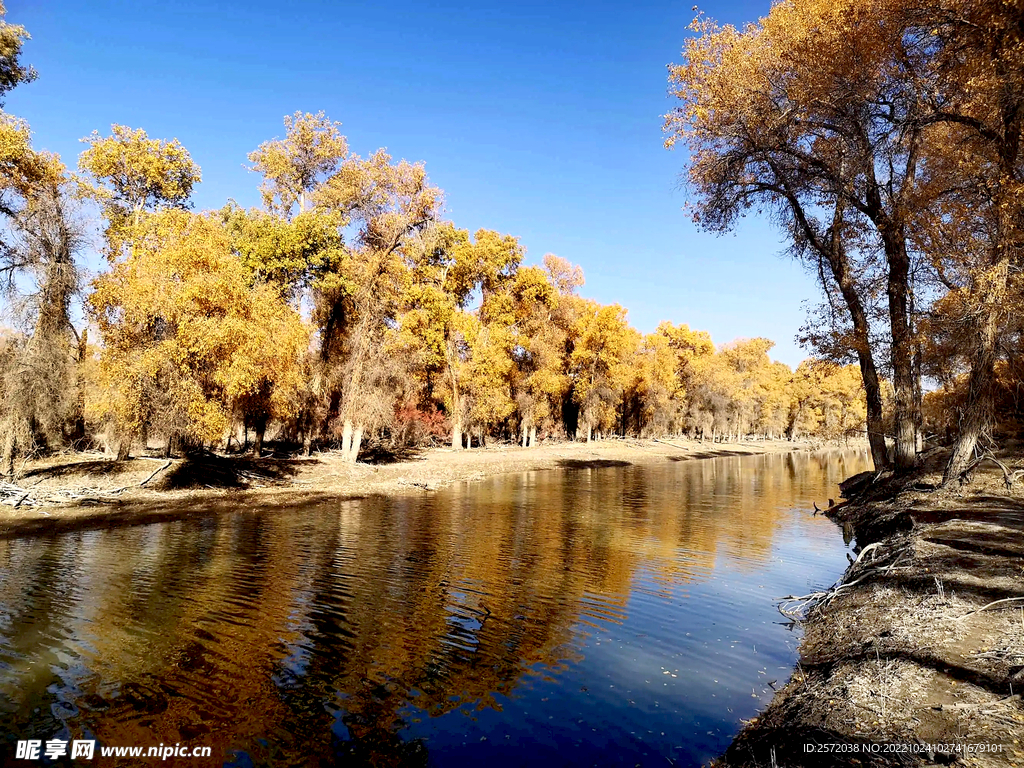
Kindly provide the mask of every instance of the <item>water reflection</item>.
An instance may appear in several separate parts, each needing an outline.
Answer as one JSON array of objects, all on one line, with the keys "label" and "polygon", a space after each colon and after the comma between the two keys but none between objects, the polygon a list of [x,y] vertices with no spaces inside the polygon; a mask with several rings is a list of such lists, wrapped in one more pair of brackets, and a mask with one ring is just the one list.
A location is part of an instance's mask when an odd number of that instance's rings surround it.
[{"label": "water reflection", "polygon": [[812,500],[823,501],[841,479],[867,467],[861,451],[717,459],[655,466],[535,472],[458,487],[422,498],[325,500],[297,509],[265,509],[136,527],[0,541],[0,728],[5,734],[0,754],[11,756],[16,738],[94,738],[106,745],[198,744],[212,746],[217,762],[241,765],[308,765],[338,761],[376,764],[455,764],[482,759],[494,762],[698,764],[724,747],[742,717],[750,717],[770,692],[767,681],[787,678],[794,645],[773,612],[772,597],[836,577],[844,564],[840,534],[830,523],[806,516]]}]

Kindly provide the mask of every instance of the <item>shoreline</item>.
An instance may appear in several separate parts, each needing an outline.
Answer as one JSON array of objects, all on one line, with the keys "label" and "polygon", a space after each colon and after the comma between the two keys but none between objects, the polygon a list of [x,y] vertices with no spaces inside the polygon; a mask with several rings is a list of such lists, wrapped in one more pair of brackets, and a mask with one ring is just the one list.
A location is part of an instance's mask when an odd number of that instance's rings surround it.
[{"label": "shoreline", "polygon": [[[325,452],[309,457],[260,458],[209,454],[196,459],[165,459],[145,456],[119,463],[98,454],[76,454],[51,457],[27,467],[18,485],[19,492],[8,492],[8,502],[0,506],[0,538],[74,530],[142,524],[192,516],[239,512],[259,504],[289,509],[329,498],[352,499],[375,495],[398,496],[431,492],[462,482],[473,482],[512,473],[553,469],[581,469],[827,449],[833,446],[783,440],[728,443],[704,443],[677,438],[669,440],[607,439],[587,443],[553,442],[530,448],[505,445],[461,451],[441,447],[409,452],[388,463],[343,463],[337,453]],[[20,490],[32,494],[22,504]]]},{"label": "shoreline", "polygon": [[[760,715],[747,722],[716,766],[742,768],[761,766],[898,766],[917,765],[1014,766],[1024,764],[1024,491],[1019,484],[1007,489],[999,469],[976,468],[972,482],[960,488],[936,490],[946,455],[938,450],[916,474],[901,480],[886,477],[829,513],[829,517],[855,535],[861,553],[832,591],[819,596],[804,618],[797,670]],[[1024,459],[1019,451],[1002,458],[1004,462]]]}]

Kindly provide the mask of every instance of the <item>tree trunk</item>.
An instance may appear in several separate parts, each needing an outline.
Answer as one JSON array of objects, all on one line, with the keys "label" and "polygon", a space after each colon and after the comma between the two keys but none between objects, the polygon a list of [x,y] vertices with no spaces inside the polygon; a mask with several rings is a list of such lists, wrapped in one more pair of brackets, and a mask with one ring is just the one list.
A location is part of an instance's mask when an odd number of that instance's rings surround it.
[{"label": "tree trunk", "polygon": [[916,395],[918,388],[914,379],[914,340],[909,316],[910,302],[910,260],[907,250],[905,228],[901,222],[881,213],[876,213],[874,221],[881,237],[888,269],[886,288],[891,339],[891,365],[893,373],[894,401],[894,463],[897,471],[906,472],[916,463],[916,431],[918,407]]},{"label": "tree trunk", "polygon": [[119,443],[116,459],[118,461],[125,461],[129,459],[131,440],[128,438],[123,438]]},{"label": "tree trunk", "polygon": [[1019,188],[1018,167],[1021,150],[1020,136],[1024,113],[1019,93],[1004,105],[1002,113],[1003,140],[998,142],[1000,161],[1000,186],[994,200],[997,212],[997,227],[994,245],[989,257],[989,267],[980,277],[980,296],[975,297],[975,304],[980,306],[983,315],[977,327],[976,347],[969,378],[968,398],[961,420],[959,434],[943,477],[943,485],[960,477],[973,458],[978,439],[992,426],[994,415],[995,366],[1001,327],[1000,316],[1005,309],[1009,264],[1019,262],[1020,248],[1017,221],[1019,206],[1013,194]]},{"label": "tree trunk", "polygon": [[77,355],[76,386],[76,399],[73,434],[75,440],[83,440],[85,436],[85,405],[86,397],[85,393],[86,385],[85,368],[84,364],[87,356],[88,329],[86,328],[80,333]]},{"label": "tree trunk", "polygon": [[14,477],[14,465],[17,448],[16,441],[14,436],[13,429],[8,429],[8,433],[5,440],[3,454],[3,470],[6,477],[13,481]]},{"label": "tree trunk", "polygon": [[588,421],[586,432],[586,441],[589,445],[592,439],[592,426]]},{"label": "tree trunk", "polygon": [[451,445],[454,450],[462,450],[462,437],[463,435],[461,422],[456,421],[452,430],[452,441]]},{"label": "tree trunk", "polygon": [[255,436],[253,446],[253,453],[256,458],[260,458],[262,454],[263,445],[267,423],[267,417],[259,417],[255,425]]},{"label": "tree trunk", "polygon": [[914,466],[916,459],[915,383],[913,373],[913,345],[907,317],[907,284],[909,261],[905,255],[896,259],[897,264],[890,263],[888,290],[890,321],[892,338],[891,357],[894,392],[894,434],[895,442],[894,463],[897,470],[906,471]]},{"label": "tree trunk", "polygon": [[975,354],[970,370],[967,401],[960,422],[959,433],[943,476],[944,485],[960,477],[973,459],[975,447],[980,437],[990,428],[993,417],[993,393],[995,381],[995,365],[997,350],[998,329],[995,315],[996,309],[987,310],[985,321],[978,335]]},{"label": "tree trunk", "polygon": [[[885,442],[885,433],[880,381],[877,372],[870,350],[864,352],[858,351],[858,361],[865,390],[867,410],[866,423],[867,435],[874,468],[880,470],[888,465],[888,454]],[[866,343],[866,328],[864,334]]]},{"label": "tree trunk", "polygon": [[352,422],[349,418],[343,421],[342,444],[342,457],[344,461],[349,461],[348,457],[351,451],[353,428]]},{"label": "tree trunk", "polygon": [[888,456],[885,440],[885,430],[880,380],[871,350],[868,332],[869,328],[866,314],[858,297],[851,297],[847,304],[853,318],[854,332],[858,361],[865,392],[867,414],[866,419],[867,436],[875,469],[880,470],[888,465]]},{"label": "tree trunk", "polygon": [[529,447],[536,447],[537,439],[537,428],[535,425],[531,426],[530,433]]},{"label": "tree trunk", "polygon": [[357,426],[352,434],[350,448],[347,460],[350,463],[356,463],[361,445],[362,438],[364,429],[362,425]]},{"label": "tree trunk", "polygon": [[[870,327],[863,301],[851,272],[844,244],[844,202],[841,197],[836,204],[832,225],[825,238],[811,237],[820,255],[824,258],[846,304],[853,326],[854,343],[865,391],[867,412],[866,420],[869,444],[875,469],[879,470],[888,465],[880,382],[872,352],[869,333]],[[797,439],[794,432],[790,439]]]},{"label": "tree trunk", "polygon": [[525,422],[522,426],[522,447],[525,448],[529,446],[528,440],[529,434],[527,426]]}]

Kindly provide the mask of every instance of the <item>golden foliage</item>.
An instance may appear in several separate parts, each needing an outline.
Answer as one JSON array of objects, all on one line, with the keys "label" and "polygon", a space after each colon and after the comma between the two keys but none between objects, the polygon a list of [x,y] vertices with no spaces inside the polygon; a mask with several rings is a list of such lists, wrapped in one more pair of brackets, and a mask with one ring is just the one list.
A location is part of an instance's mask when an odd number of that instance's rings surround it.
[{"label": "golden foliage", "polygon": [[277,419],[293,415],[302,385],[300,359],[308,344],[308,330],[297,313],[284,302],[277,287],[269,284],[252,285],[244,265],[234,256],[227,231],[212,217],[170,210],[141,217],[129,255],[96,280],[88,303],[103,340],[100,368],[104,397],[96,406],[101,413],[113,418],[124,435],[137,436],[149,428],[159,428],[207,442],[221,438],[229,423],[232,410],[238,404],[256,404]]},{"label": "golden foliage", "polygon": [[264,143],[249,155],[253,170],[262,174],[264,178],[260,188],[266,210],[288,215],[297,205],[299,214],[305,211],[310,194],[318,188],[324,179],[337,172],[342,162],[348,155],[347,139],[340,133],[340,123],[329,121],[322,111],[315,114],[297,112],[284,118],[286,134],[285,139],[275,139]]},{"label": "golden foliage", "polygon": [[8,23],[4,17],[6,13],[5,5],[0,2],[0,98],[19,84],[25,82],[29,82],[35,79],[36,73],[33,68],[24,66],[20,60],[21,49],[24,43],[30,36],[23,26]]},{"label": "golden foliage", "polygon": [[82,140],[90,146],[80,155],[78,168],[92,182],[85,187],[86,193],[102,204],[107,221],[108,258],[117,259],[133,234],[131,230],[139,224],[142,212],[187,207],[194,185],[201,181],[200,169],[177,139],[169,141],[150,139],[144,130],[113,124],[110,137],[103,137],[97,132]]},{"label": "golden foliage", "polygon": [[97,132],[82,140],[90,146],[80,155],[79,166],[81,171],[90,175],[100,186],[98,193],[104,201],[130,213],[163,207],[181,207],[188,201],[194,185],[201,180],[200,170],[177,139],[169,141],[149,139],[145,131],[115,124],[110,137],[103,137]]},{"label": "golden foliage", "polygon": [[[94,280],[86,303],[101,344],[81,368],[90,376],[88,405],[91,422],[110,422],[124,443],[154,435],[203,443],[218,441],[237,420],[256,430],[258,450],[269,422],[277,422],[291,438],[340,436],[345,457],[355,461],[364,434],[403,433],[397,414],[423,412],[425,424],[444,413],[455,445],[497,432],[532,445],[540,435],[627,432],[655,435],[684,431],[704,435],[790,432],[793,382],[787,367],[767,360],[771,342],[757,339],[716,350],[708,334],[666,323],[645,337],[627,323],[625,308],[580,298],[583,270],[549,253],[541,266],[523,266],[524,250],[516,237],[485,229],[470,233],[441,218],[442,192],[429,182],[423,165],[395,159],[381,149],[364,158],[351,153],[337,125],[321,114],[286,117],[286,138],[263,143],[249,158],[263,177],[264,208],[246,210],[232,203],[215,212],[194,215],[186,207],[200,172],[179,142],[152,140],[143,131],[114,126],[112,137],[91,136],[79,163],[106,215],[109,269]],[[0,124],[0,154],[12,207],[31,208],[31,194],[48,178],[71,184],[57,159],[31,152],[28,127],[12,118]],[[803,415],[800,428],[823,433],[821,425],[856,421],[831,418],[832,401],[821,399],[818,421]]]}]

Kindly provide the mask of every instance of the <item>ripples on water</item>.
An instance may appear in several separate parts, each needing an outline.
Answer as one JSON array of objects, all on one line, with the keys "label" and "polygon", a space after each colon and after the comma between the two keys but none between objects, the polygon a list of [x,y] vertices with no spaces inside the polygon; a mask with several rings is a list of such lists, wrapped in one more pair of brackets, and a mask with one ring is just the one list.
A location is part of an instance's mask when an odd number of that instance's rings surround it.
[{"label": "ripples on water", "polygon": [[212,745],[215,765],[409,764],[458,765],[484,760],[491,765],[700,764],[724,750],[743,718],[751,718],[790,674],[798,638],[775,610],[772,599],[832,582],[846,566],[841,535],[829,521],[808,515],[812,503],[837,494],[836,483],[868,466],[862,451],[713,459],[652,466],[533,472],[466,485],[423,497],[327,500],[287,509],[259,509],[132,527],[0,540],[0,759],[12,758],[15,739],[94,738],[105,745]]}]

